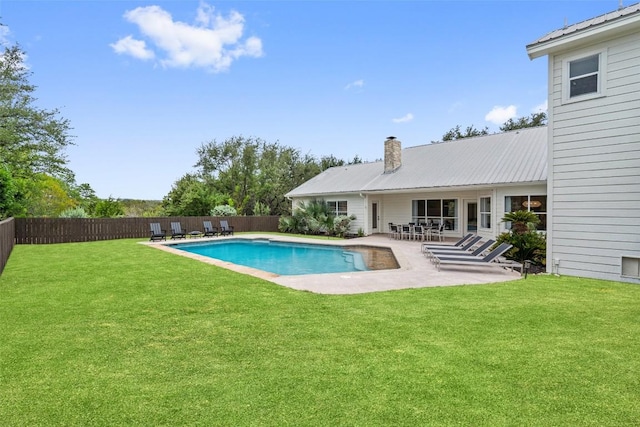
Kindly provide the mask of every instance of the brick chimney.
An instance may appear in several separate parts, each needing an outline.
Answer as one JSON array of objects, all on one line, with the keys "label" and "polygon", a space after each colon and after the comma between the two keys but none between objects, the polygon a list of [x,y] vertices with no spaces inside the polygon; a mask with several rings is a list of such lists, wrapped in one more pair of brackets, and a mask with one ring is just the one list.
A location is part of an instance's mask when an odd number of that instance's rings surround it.
[{"label": "brick chimney", "polygon": [[401,142],[393,136],[388,136],[384,143],[384,174],[395,172],[401,165]]}]

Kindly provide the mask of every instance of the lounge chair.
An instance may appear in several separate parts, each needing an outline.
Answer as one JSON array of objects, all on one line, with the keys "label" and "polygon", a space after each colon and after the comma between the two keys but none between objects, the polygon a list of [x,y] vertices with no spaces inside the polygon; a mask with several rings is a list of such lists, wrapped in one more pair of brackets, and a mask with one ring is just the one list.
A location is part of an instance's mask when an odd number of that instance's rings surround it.
[{"label": "lounge chair", "polygon": [[433,260],[434,257],[453,257],[476,256],[480,256],[487,250],[496,243],[495,240],[489,239],[478,246],[469,248],[469,250],[453,249],[433,252],[429,251],[424,255]]},{"label": "lounge chair", "polygon": [[514,269],[514,268],[519,269],[522,273],[522,264],[511,260],[503,261],[499,260],[499,257],[512,248],[512,245],[507,243],[503,243],[484,256],[466,256],[434,257],[434,261],[439,272],[442,265],[465,266],[483,267],[488,266],[496,266]]},{"label": "lounge chair", "polygon": [[457,250],[468,251],[482,239],[482,236],[475,235],[465,241],[461,246],[447,245],[434,245],[422,244],[422,251],[425,255],[429,252],[448,251],[453,250]]},{"label": "lounge chair", "polygon": [[459,247],[463,244],[469,239],[475,236],[477,236],[473,233],[469,233],[456,242],[452,244],[435,244],[423,243],[422,248],[422,252],[425,252],[425,250],[431,247],[438,248],[446,248]]},{"label": "lounge chair", "polygon": [[166,230],[162,229],[160,223],[150,223],[150,228],[151,232],[150,241],[155,241],[166,240]]},{"label": "lounge chair", "polygon": [[233,235],[234,233],[234,227],[228,225],[228,221],[224,220],[220,220],[220,229],[219,233],[221,236],[228,235]]},{"label": "lounge chair", "polygon": [[171,228],[172,232],[171,239],[175,239],[186,238],[186,234],[182,229],[180,222],[171,222]]},{"label": "lounge chair", "polygon": [[212,225],[211,221],[203,221],[204,233],[203,237],[214,237],[218,235],[218,228],[213,226]]}]

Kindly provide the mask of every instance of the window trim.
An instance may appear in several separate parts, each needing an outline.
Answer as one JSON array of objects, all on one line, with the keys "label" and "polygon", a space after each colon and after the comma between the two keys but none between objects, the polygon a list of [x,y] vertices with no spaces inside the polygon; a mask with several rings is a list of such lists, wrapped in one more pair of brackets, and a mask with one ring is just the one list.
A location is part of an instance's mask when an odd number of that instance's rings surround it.
[{"label": "window trim", "polygon": [[[539,194],[531,193],[527,193],[523,195],[514,193],[515,194],[505,194],[503,197],[503,203],[504,201],[503,209],[505,214],[509,213],[513,211],[507,209],[507,198],[516,197],[522,198],[526,197],[526,201],[522,203],[527,203],[526,210],[534,213],[538,216],[544,215],[545,217],[544,226],[545,224],[545,230],[538,229],[537,231],[541,233],[546,233],[548,229],[548,222],[549,214],[547,210],[548,208],[548,195],[540,193]],[[540,197],[545,197],[545,211],[535,211],[531,209],[530,205],[532,201],[532,198],[537,198]],[[511,230],[511,222],[504,222],[504,230]]]},{"label": "window trim", "polygon": [[[562,60],[562,103],[565,104],[589,100],[606,96],[607,53],[605,48],[597,50],[587,51],[577,55],[573,55]],[[570,63],[587,58],[598,54],[598,58],[597,85],[597,91],[585,94],[577,95],[573,97],[570,96],[570,83],[572,79],[570,77]]]},{"label": "window trim", "polygon": [[[326,201],[326,203],[329,208],[336,217],[339,216],[348,216],[348,201],[346,200],[329,200],[331,201]],[[341,202],[342,203],[344,203],[345,210],[343,211],[339,210]]]},{"label": "window trim", "polygon": [[[487,230],[493,230],[492,223],[492,197],[489,195],[485,196],[480,196],[478,200],[478,229]],[[483,211],[483,207],[482,200],[487,198],[489,201],[489,211]],[[488,216],[489,227],[483,227],[483,216]]]}]

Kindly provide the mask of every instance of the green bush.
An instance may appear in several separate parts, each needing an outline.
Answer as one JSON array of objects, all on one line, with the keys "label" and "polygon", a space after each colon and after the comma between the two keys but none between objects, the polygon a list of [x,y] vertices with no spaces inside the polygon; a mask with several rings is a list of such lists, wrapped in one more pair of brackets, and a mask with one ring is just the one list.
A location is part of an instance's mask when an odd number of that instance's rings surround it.
[{"label": "green bush", "polygon": [[355,218],[355,216],[340,216],[336,217],[323,200],[314,200],[305,203],[301,203],[294,211],[292,216],[288,217],[281,217],[279,220],[279,231],[284,232],[304,234],[328,234],[343,237],[349,232],[351,223]]},{"label": "green bush", "polygon": [[337,236],[343,237],[349,232],[352,220],[356,217],[352,215],[353,216],[338,216],[334,218],[334,223],[332,232]]},{"label": "green bush", "polygon": [[535,265],[546,265],[546,235],[531,230],[523,233],[518,233],[513,231],[502,233],[497,239],[497,244],[504,243],[508,243],[514,246],[505,255],[505,257],[519,262],[523,262],[527,260],[531,261]]},{"label": "green bush", "polygon": [[233,207],[229,205],[219,205],[214,207],[211,211],[211,216],[236,216],[237,214],[237,210]]},{"label": "green bush", "polygon": [[64,211],[60,213],[59,217],[62,218],[88,218],[90,217],[88,213],[81,207],[77,207],[75,208],[71,208]]}]

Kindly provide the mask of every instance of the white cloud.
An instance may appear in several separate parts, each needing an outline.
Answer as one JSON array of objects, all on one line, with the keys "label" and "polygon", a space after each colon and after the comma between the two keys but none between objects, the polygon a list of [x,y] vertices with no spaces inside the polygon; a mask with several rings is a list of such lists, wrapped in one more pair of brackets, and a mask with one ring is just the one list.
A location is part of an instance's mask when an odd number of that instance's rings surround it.
[{"label": "white cloud", "polygon": [[412,113],[409,113],[404,116],[399,118],[395,118],[391,120],[395,123],[404,123],[409,122],[413,120],[414,116]]},{"label": "white cloud", "polygon": [[361,80],[357,80],[350,83],[345,86],[345,90],[348,90],[352,88],[362,88],[364,85],[364,80],[360,79]]},{"label": "white cloud", "polygon": [[130,36],[125,37],[110,45],[114,50],[118,54],[126,54],[138,59],[144,60],[153,59],[155,56],[154,52],[146,48],[146,43],[141,40],[136,40],[132,38],[134,37]]},{"label": "white cloud", "polygon": [[485,115],[485,120],[493,123],[497,125],[501,125],[508,120],[517,116],[517,106],[511,105],[507,107],[499,106],[495,106],[490,112]]},{"label": "white cloud", "polygon": [[544,112],[546,113],[548,109],[548,100],[545,100],[545,102],[541,104],[536,106],[532,109],[532,113],[537,113]]},{"label": "white cloud", "polygon": [[111,45],[115,52],[127,54],[140,59],[149,59],[149,55],[158,56],[161,64],[166,67],[187,68],[191,67],[202,68],[215,72],[226,71],[235,59],[242,57],[259,57],[263,55],[262,42],[258,37],[250,37],[245,40],[242,39],[245,20],[240,13],[232,11],[227,17],[214,13],[214,7],[202,2],[197,9],[195,21],[193,25],[178,21],[174,21],[170,13],[157,6],[138,7],[125,13],[124,18],[138,27],[142,36],[150,43],[148,48],[144,42],[128,36]]},{"label": "white cloud", "polygon": [[10,30],[8,26],[1,24],[0,25],[0,45],[5,45],[9,43],[9,40]]}]

